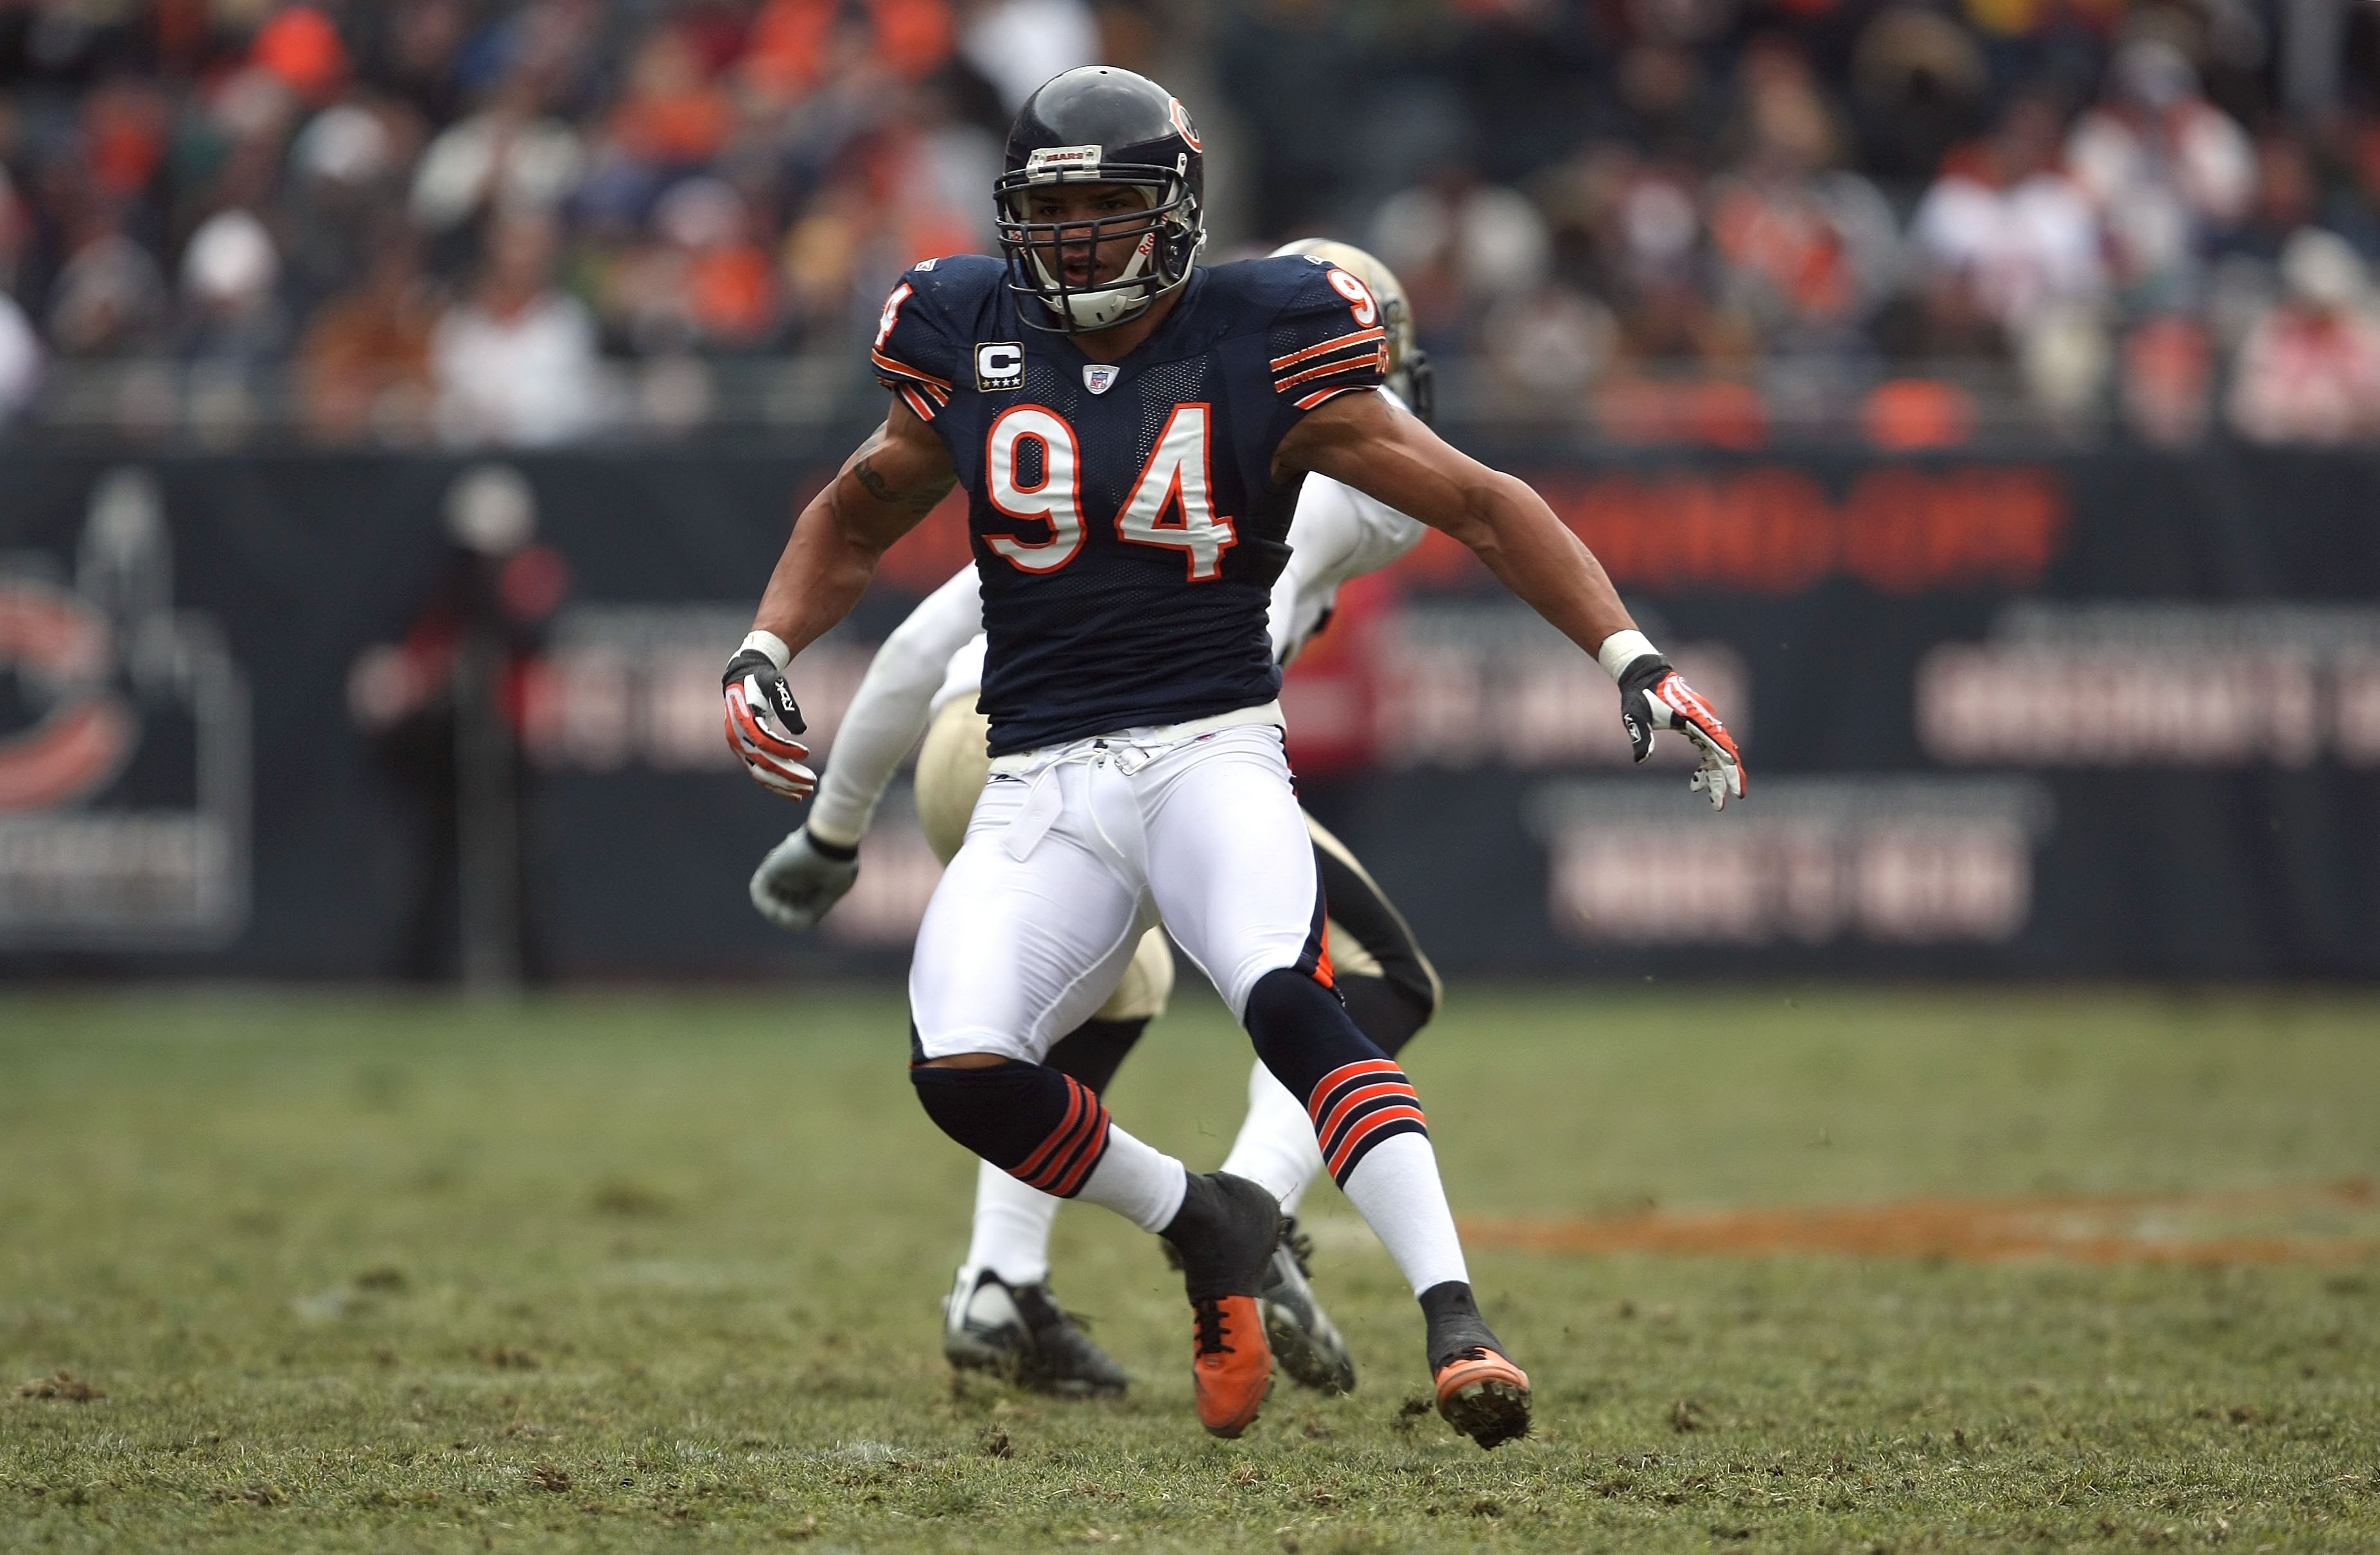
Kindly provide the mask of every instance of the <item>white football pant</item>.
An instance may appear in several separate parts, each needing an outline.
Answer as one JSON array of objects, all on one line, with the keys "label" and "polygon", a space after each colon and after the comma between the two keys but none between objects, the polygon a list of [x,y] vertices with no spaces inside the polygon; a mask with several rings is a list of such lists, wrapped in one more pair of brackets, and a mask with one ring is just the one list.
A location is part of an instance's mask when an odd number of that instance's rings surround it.
[{"label": "white football pant", "polygon": [[1103,736],[995,761],[960,850],[934,893],[920,929],[909,980],[912,1012],[925,1058],[986,1051],[1037,1063],[1053,1042],[1092,1015],[1115,990],[1142,936],[1160,919],[1239,1017],[1257,979],[1311,955],[1318,888],[1308,834],[1294,796],[1279,727],[1245,723],[1184,736],[1197,724]]}]

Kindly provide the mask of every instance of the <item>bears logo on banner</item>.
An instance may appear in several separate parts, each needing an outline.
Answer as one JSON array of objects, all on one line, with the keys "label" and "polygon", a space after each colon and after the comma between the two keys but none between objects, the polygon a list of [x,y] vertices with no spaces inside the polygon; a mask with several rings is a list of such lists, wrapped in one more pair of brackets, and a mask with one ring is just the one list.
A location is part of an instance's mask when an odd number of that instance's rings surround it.
[{"label": "bears logo on banner", "polygon": [[0,709],[0,949],[195,948],[223,943],[247,922],[249,757],[247,687],[213,620],[171,608],[172,558],[158,487],[145,472],[120,468],[99,482],[79,541],[71,590],[31,570],[47,559],[36,555],[0,574],[0,668],[17,686],[15,705]]}]

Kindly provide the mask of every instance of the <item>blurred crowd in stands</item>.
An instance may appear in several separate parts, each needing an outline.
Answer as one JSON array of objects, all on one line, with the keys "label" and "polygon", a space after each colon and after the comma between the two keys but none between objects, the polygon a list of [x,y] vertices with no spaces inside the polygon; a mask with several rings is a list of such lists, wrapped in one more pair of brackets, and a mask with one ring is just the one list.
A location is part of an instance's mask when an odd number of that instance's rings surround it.
[{"label": "blurred crowd in stands", "polygon": [[1214,259],[1320,232],[1367,244],[1401,273],[1463,414],[1561,424],[1614,439],[1743,444],[1834,428],[1893,447],[1943,446],[2010,419],[2033,434],[2326,443],[2380,440],[2380,8],[2335,0],[0,0],[0,416],[242,431],[291,426],[321,443],[550,444],[626,426],[689,428],[714,418],[725,386],[820,364],[821,391],[770,398],[787,418],[824,419],[868,388],[857,351],[892,275],[917,257],[990,247],[989,191],[1010,114],[1050,73],[1099,59],[1147,71],[1188,101],[1209,146]]}]

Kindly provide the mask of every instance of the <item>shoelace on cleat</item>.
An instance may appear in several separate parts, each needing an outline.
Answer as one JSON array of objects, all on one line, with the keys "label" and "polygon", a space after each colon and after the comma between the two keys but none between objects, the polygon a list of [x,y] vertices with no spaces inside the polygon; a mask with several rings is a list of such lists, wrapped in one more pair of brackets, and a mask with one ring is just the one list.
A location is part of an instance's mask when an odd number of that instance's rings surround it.
[{"label": "shoelace on cleat", "polygon": [[1438,1375],[1459,1363],[1484,1360],[1496,1354],[1485,1346],[1474,1345],[1454,1352],[1449,1355],[1433,1369],[1433,1375]]},{"label": "shoelace on cleat", "polygon": [[1200,1355],[1231,1353],[1232,1347],[1228,1342],[1230,1329],[1220,1300],[1202,1298],[1193,1302],[1196,1330],[1196,1350]]}]

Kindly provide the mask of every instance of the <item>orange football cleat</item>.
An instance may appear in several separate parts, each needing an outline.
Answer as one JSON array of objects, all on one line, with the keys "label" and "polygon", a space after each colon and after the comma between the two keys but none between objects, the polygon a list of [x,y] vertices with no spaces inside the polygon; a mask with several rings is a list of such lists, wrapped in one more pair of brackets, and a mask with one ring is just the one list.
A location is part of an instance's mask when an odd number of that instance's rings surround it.
[{"label": "orange football cleat", "polygon": [[1459,1351],[1435,1370],[1438,1408],[1449,1424],[1487,1450],[1527,1435],[1530,1429],[1531,1396],[1527,1376],[1504,1355],[1481,1345]]},{"label": "orange football cleat", "polygon": [[1257,1418],[1269,1391],[1274,1370],[1272,1355],[1256,1298],[1248,1295],[1230,1295],[1194,1302],[1196,1332],[1193,1370],[1197,1413],[1208,1432],[1224,1439],[1238,1438]]},{"label": "orange football cleat", "polygon": [[1257,1297],[1281,1229],[1278,1204],[1261,1185],[1232,1174],[1216,1172],[1188,1177],[1183,1208],[1160,1234],[1178,1255],[1196,1326],[1193,1373],[1197,1412],[1206,1429],[1218,1437],[1237,1438],[1255,1421],[1271,1383],[1274,1364]]}]

